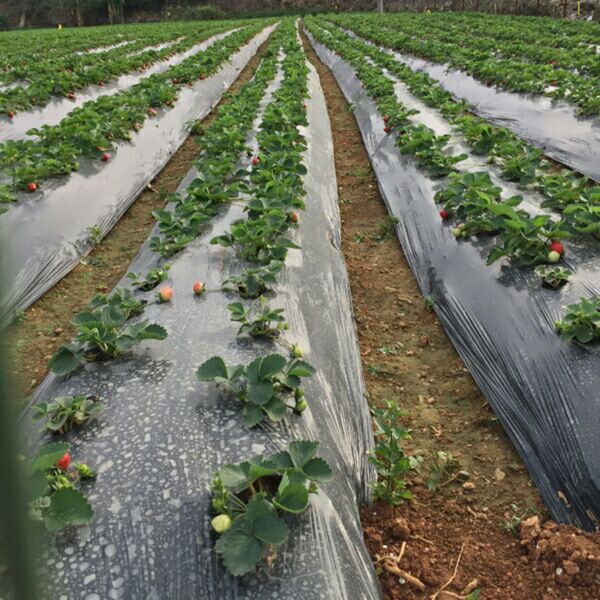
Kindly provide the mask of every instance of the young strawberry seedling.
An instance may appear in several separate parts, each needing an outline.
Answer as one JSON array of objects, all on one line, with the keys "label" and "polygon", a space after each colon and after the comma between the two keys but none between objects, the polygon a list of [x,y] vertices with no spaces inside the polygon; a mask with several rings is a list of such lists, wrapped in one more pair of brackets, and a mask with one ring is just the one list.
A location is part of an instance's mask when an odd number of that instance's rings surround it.
[{"label": "young strawberry seedling", "polygon": [[127,278],[131,280],[134,288],[141,291],[150,291],[167,279],[169,271],[171,267],[169,263],[151,270],[142,278],[140,274],[132,272],[127,274]]},{"label": "young strawberry seedling", "polygon": [[45,420],[41,431],[49,431],[61,434],[65,433],[76,427],[80,427],[85,423],[95,419],[103,409],[103,405],[96,396],[81,396],[69,396],[59,397],[49,402],[40,402],[33,409],[33,416],[34,420]]},{"label": "young strawberry seedling", "polygon": [[249,269],[239,275],[233,276],[226,280],[223,284],[223,289],[237,292],[242,298],[255,299],[267,292],[277,283],[276,275],[283,269],[283,262],[279,261],[271,261],[268,265],[253,269]]},{"label": "young strawberry seedling", "polygon": [[566,313],[562,320],[555,323],[555,328],[563,340],[569,342],[575,340],[583,344],[587,344],[600,339],[600,298],[584,299],[578,303],[570,305],[566,308]]},{"label": "young strawberry seedling", "polygon": [[228,367],[221,357],[213,357],[200,366],[196,374],[199,381],[213,381],[227,393],[241,401],[243,405],[242,420],[247,427],[253,427],[265,419],[277,422],[283,419],[289,409],[299,414],[304,411],[307,405],[301,385],[301,378],[312,376],[316,371],[310,364],[297,358],[287,358],[280,354],[272,354],[256,359],[247,365]]},{"label": "young strawberry seedling", "polygon": [[143,312],[143,303],[134,299],[130,290],[117,289],[110,298],[100,293],[92,303],[91,310],[79,313],[73,320],[73,324],[78,328],[74,341],[62,346],[50,359],[49,366],[53,372],[59,375],[69,374],[81,366],[87,361],[91,361],[119,356],[144,340],[164,340],[167,336],[167,332],[162,326],[144,321],[137,322],[123,331],[120,330],[130,318]]},{"label": "young strawberry seedling", "polygon": [[274,338],[279,336],[288,326],[283,315],[284,309],[274,309],[269,306],[265,297],[258,298],[258,303],[248,308],[239,302],[229,304],[227,308],[230,312],[230,316],[231,320],[241,323],[238,335],[242,335],[247,334],[253,337],[267,337]]}]

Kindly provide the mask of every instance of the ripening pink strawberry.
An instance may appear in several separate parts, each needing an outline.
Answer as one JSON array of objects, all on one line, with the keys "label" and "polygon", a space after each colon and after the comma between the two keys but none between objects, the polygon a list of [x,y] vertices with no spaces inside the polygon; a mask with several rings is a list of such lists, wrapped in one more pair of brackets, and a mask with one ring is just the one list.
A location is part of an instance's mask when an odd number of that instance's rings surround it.
[{"label": "ripening pink strawberry", "polygon": [[15,115],[15,111],[9,111],[8,113],[8,117],[12,119]]},{"label": "ripening pink strawberry", "polygon": [[300,216],[298,212],[294,210],[290,212],[289,217],[290,221],[295,224],[298,224],[300,219]]},{"label": "ripening pink strawberry", "polygon": [[204,286],[203,282],[199,281],[196,281],[193,286],[193,291],[195,295],[200,295],[202,294],[204,290]]},{"label": "ripening pink strawberry", "polygon": [[68,468],[70,464],[71,458],[69,452],[67,451],[63,456],[56,464],[55,466],[61,470],[66,471]]},{"label": "ripening pink strawberry", "polygon": [[173,293],[173,289],[170,287],[164,287],[159,290],[158,294],[158,298],[160,302],[168,302],[171,300]]},{"label": "ripening pink strawberry", "polygon": [[148,115],[152,116],[156,116],[157,112],[155,108],[150,107],[147,111]]}]

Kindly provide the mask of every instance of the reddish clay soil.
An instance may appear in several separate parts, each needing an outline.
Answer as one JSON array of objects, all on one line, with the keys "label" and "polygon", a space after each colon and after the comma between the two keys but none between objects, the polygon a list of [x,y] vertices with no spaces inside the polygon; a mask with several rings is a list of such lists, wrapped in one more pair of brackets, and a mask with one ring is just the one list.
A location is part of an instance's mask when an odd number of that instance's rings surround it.
[{"label": "reddish clay soil", "polygon": [[547,521],[544,508],[525,468],[495,416],[459,358],[436,317],[420,293],[390,223],[354,117],[331,72],[319,60],[304,37],[305,51],[318,71],[325,94],[333,132],[344,251],[349,274],[365,375],[371,405],[380,405],[383,400],[394,399],[406,413],[403,425],[412,431],[405,453],[423,458],[425,465],[434,464],[441,451],[448,465],[441,470],[436,491],[428,491],[429,469],[412,473],[407,484],[415,499],[393,510],[382,502],[363,508],[362,517],[366,542],[379,573],[385,599],[417,599],[579,600],[600,598],[600,533],[588,534]]}]

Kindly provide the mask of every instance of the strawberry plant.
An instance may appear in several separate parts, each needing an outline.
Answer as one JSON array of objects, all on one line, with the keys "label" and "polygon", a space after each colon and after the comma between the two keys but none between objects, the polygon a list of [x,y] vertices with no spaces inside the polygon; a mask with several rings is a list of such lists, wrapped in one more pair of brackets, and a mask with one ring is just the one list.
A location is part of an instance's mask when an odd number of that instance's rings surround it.
[{"label": "strawberry plant", "polygon": [[96,396],[91,395],[85,396],[82,395],[78,396],[69,396],[59,397],[49,402],[39,402],[33,409],[33,416],[34,420],[45,420],[41,431],[49,431],[62,434],[67,432],[75,427],[79,427],[88,422],[96,418],[103,408],[102,404]]},{"label": "strawberry plant", "polygon": [[49,361],[49,366],[57,375],[64,375],[72,372],[88,361],[117,357],[144,340],[164,340],[167,336],[167,332],[162,326],[144,321],[138,322],[121,331],[126,322],[134,315],[140,314],[143,310],[143,304],[130,296],[131,291],[118,289],[112,296],[98,295],[92,303],[91,310],[82,312],[76,315],[72,322],[78,328],[74,341],[60,347]]},{"label": "strawberry plant", "polygon": [[542,278],[544,286],[554,289],[558,289],[567,283],[570,277],[571,273],[569,270],[563,267],[553,267],[545,265],[541,265],[535,268],[536,273]]},{"label": "strawberry plant", "polygon": [[595,298],[587,299],[583,298],[580,302],[568,306],[565,315],[562,320],[555,322],[555,328],[563,340],[569,342],[575,340],[583,344],[586,344],[600,339],[600,298]]},{"label": "strawberry plant", "polygon": [[280,261],[271,261],[268,265],[259,267],[255,269],[249,269],[239,275],[233,276],[227,279],[223,284],[223,289],[235,291],[243,298],[255,299],[270,290],[272,286],[276,284],[276,276],[281,270],[284,264]]},{"label": "strawberry plant", "polygon": [[169,263],[151,270],[142,278],[140,274],[131,272],[126,275],[131,280],[134,288],[141,291],[150,291],[167,279],[169,271],[171,267]]},{"label": "strawberry plant", "polygon": [[30,466],[31,482],[31,499],[29,505],[29,514],[33,520],[42,523],[50,533],[74,525],[83,525],[89,523],[93,516],[93,510],[84,495],[76,486],[83,479],[95,478],[95,473],[84,464],[71,465],[69,450],[69,445],[65,443],[54,443],[42,447],[32,461]]},{"label": "strawberry plant", "polygon": [[[253,427],[264,419],[280,421],[290,409],[299,414],[306,408],[306,403],[301,385],[301,378],[313,375],[315,371],[311,364],[297,358],[287,358],[280,354],[271,354],[256,359],[247,365],[228,367],[221,357],[213,357],[200,366],[196,374],[199,381],[213,381],[227,393],[241,401],[243,405],[242,420],[247,427]],[[292,398],[292,404],[288,404]]]},{"label": "strawberry plant", "polygon": [[222,557],[225,567],[233,576],[241,576],[252,570],[263,559],[272,559],[277,548],[285,542],[289,535],[289,529],[284,516],[298,515],[308,510],[310,494],[318,493],[318,486],[330,480],[332,475],[331,469],[325,460],[317,457],[318,442],[308,441],[295,441],[290,443],[287,450],[268,456],[256,457],[238,464],[227,464],[220,469],[212,485],[212,507],[217,516],[212,520],[213,527],[219,536],[215,549]]},{"label": "strawberry plant", "polygon": [[267,337],[274,338],[279,336],[282,330],[287,329],[287,324],[283,315],[284,309],[274,309],[269,306],[265,298],[261,296],[257,304],[247,308],[240,302],[231,303],[227,307],[230,313],[231,320],[242,323],[238,331],[238,335],[242,335],[247,334],[253,337]]},{"label": "strawberry plant", "polygon": [[561,222],[556,222],[548,215],[541,214],[532,218],[524,211],[517,211],[512,207],[505,204],[497,204],[489,207],[492,213],[503,218],[504,225],[499,237],[498,243],[490,252],[487,262],[491,264],[505,255],[517,266],[531,266],[546,262],[555,262],[548,246],[555,240],[568,237],[568,232],[564,230]]}]

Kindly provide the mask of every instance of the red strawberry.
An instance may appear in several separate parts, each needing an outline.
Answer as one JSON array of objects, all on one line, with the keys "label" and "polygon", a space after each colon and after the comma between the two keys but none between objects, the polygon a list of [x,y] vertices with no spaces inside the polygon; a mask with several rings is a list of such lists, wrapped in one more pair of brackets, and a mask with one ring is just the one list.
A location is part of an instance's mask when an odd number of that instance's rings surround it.
[{"label": "red strawberry", "polygon": [[391,128],[390,128],[386,126],[385,128],[384,126],[384,131],[385,133],[389,133],[391,130]]},{"label": "red strawberry", "polygon": [[74,92],[69,92],[67,95],[68,98],[72,100],[75,100],[76,96]]},{"label": "red strawberry", "polygon": [[199,80],[203,80],[205,79],[205,75],[201,74],[199,77]]},{"label": "red strawberry", "polygon": [[200,295],[203,293],[204,289],[204,284],[200,281],[196,281],[193,286],[193,291],[195,295]]},{"label": "red strawberry", "polygon": [[59,469],[65,471],[67,470],[70,464],[71,458],[69,453],[68,450],[58,462],[57,462],[55,466]]},{"label": "red strawberry", "polygon": [[562,243],[556,240],[555,240],[549,245],[549,249],[550,251],[554,251],[556,252],[562,256],[564,253],[564,247]]},{"label": "red strawberry", "polygon": [[110,157],[109,153],[106,152],[102,155],[101,159],[103,162],[107,162],[110,158]]},{"label": "red strawberry", "polygon": [[255,166],[259,164],[260,160],[260,158],[258,157],[253,157],[252,160],[252,164]]},{"label": "red strawberry", "polygon": [[388,115],[384,115],[383,118],[384,122],[386,122],[387,123],[389,119],[389,116]]},{"label": "red strawberry", "polygon": [[37,184],[33,182],[27,184],[27,188],[29,192],[35,192],[37,189]]},{"label": "red strawberry", "polygon": [[293,223],[297,224],[299,221],[300,217],[298,212],[294,210],[290,212],[289,217],[290,221]]},{"label": "red strawberry", "polygon": [[158,295],[158,300],[161,302],[168,302],[171,300],[173,293],[173,289],[169,287],[163,287],[159,290]]},{"label": "red strawberry", "polygon": [[444,209],[443,209],[439,211],[440,216],[443,220],[447,220],[450,216],[450,213]]},{"label": "red strawberry", "polygon": [[15,111],[9,111],[8,113],[8,117],[12,119],[15,115]]}]

